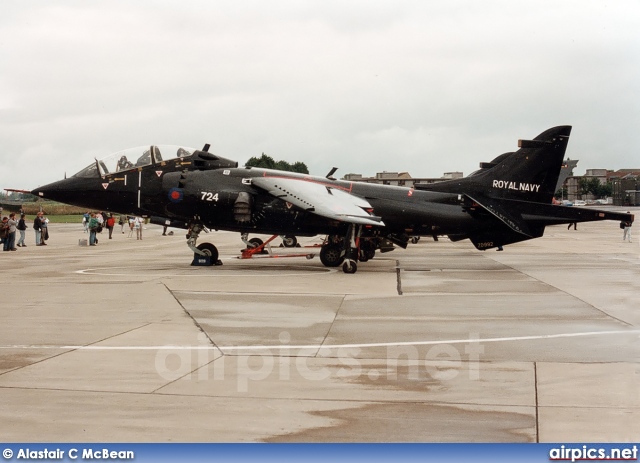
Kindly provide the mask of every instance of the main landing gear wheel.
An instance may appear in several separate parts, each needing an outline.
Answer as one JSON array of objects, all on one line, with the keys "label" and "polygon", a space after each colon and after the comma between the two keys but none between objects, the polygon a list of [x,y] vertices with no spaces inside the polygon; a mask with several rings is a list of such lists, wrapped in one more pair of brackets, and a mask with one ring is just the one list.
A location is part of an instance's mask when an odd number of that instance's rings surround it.
[{"label": "main landing gear wheel", "polygon": [[[215,265],[218,260],[219,254],[217,248],[213,244],[209,243],[202,243],[197,246],[197,249],[203,252],[207,256],[211,257],[211,265]],[[197,258],[197,254],[193,254],[196,256]]]},{"label": "main landing gear wheel", "polygon": [[361,241],[360,250],[359,260],[362,262],[366,262],[371,259],[375,258],[376,249],[375,244],[371,241],[367,240],[365,241]]},{"label": "main landing gear wheel", "polygon": [[342,246],[338,245],[326,245],[321,248],[320,253],[320,259],[323,265],[327,267],[338,267],[342,263],[344,259],[342,253]]}]

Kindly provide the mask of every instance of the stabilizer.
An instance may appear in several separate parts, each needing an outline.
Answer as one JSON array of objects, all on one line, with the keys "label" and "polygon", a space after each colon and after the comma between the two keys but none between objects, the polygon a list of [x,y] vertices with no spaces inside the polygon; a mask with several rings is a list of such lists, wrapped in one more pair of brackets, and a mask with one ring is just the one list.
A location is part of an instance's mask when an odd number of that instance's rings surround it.
[{"label": "stabilizer", "polygon": [[506,153],[500,156],[490,163],[485,163],[483,169],[465,178],[426,185],[416,185],[417,189],[433,191],[466,194],[476,198],[514,199],[524,201],[546,203],[551,203],[563,161],[571,131],[571,126],[559,126],[547,130],[531,140],[519,140],[518,144],[520,149],[512,153]]},{"label": "stabilizer", "polygon": [[599,210],[588,208],[568,207],[557,205],[514,200],[499,200],[491,198],[482,198],[482,201],[465,194],[464,200],[466,210],[473,216],[480,219],[489,215],[496,223],[490,226],[486,220],[482,220],[487,226],[471,233],[449,237],[454,241],[469,238],[477,248],[481,250],[515,243],[542,236],[546,226],[607,220],[634,223],[634,214]]},{"label": "stabilizer", "polygon": [[555,225],[608,220],[628,222],[634,223],[634,215],[629,213],[616,212],[585,207],[570,207],[548,204],[530,203],[518,201],[505,201],[504,206],[508,208],[516,208],[527,222],[542,225]]},{"label": "stabilizer", "polygon": [[534,237],[534,235],[527,223],[523,218],[520,212],[516,209],[509,211],[507,207],[504,206],[502,201],[490,198],[484,198],[480,201],[468,195],[465,195],[467,199],[471,201],[473,205],[479,206],[483,208],[499,220],[510,229],[514,232],[523,235],[528,239]]}]

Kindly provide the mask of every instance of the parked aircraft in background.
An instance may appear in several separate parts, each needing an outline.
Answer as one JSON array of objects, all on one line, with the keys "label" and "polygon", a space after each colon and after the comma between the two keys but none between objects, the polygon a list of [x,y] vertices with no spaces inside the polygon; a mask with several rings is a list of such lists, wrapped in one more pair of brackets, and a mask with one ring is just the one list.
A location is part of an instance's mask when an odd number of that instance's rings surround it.
[{"label": "parked aircraft in background", "polygon": [[[217,260],[218,251],[212,243],[195,244],[204,228],[251,233],[294,236],[328,235],[319,255],[325,266],[342,266],[344,273],[356,273],[357,263],[373,258],[377,249],[389,249],[394,244],[405,247],[412,237],[446,235],[453,241],[468,239],[481,251],[543,236],[545,226],[602,220],[633,221],[633,215],[586,208],[571,208],[552,205],[552,199],[571,131],[571,126],[559,126],[548,130],[531,140],[520,140],[518,151],[502,154],[489,163],[481,163],[481,169],[468,177],[408,188],[336,180],[332,176],[336,169],[323,177],[257,168],[241,167],[234,161],[210,153],[208,144],[201,151],[183,147],[161,148],[153,145],[142,150],[117,153],[108,159],[97,161],[73,176],[33,190],[33,195],[91,209],[126,213],[168,220],[171,226],[189,229],[187,243],[196,255],[210,255],[212,263]],[[171,159],[162,158],[171,153]]]}]

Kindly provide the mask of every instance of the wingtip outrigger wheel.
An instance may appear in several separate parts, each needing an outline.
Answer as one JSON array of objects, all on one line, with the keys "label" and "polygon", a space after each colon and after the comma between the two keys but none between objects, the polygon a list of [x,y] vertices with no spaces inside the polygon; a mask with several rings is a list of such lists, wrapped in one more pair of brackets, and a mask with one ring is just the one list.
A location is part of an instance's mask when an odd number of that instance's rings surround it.
[{"label": "wingtip outrigger wheel", "polygon": [[357,270],[357,262],[360,252],[359,245],[359,241],[362,229],[362,227],[354,224],[350,224],[344,244],[344,261],[342,267],[345,274],[354,274]]},{"label": "wingtip outrigger wheel", "polygon": [[352,274],[356,273],[357,269],[357,264],[354,260],[348,259],[349,260],[345,260],[342,267],[343,267],[343,272],[347,274]]},{"label": "wingtip outrigger wheel", "polygon": [[289,248],[299,247],[298,242],[296,236],[292,235],[285,235],[283,236],[282,237],[282,242],[284,247]]}]

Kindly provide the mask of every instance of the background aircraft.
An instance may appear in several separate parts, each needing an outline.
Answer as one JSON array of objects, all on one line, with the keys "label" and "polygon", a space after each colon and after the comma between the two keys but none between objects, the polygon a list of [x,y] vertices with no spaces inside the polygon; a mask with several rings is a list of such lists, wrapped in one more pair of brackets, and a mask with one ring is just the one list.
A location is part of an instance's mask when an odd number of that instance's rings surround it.
[{"label": "background aircraft", "polygon": [[374,256],[376,249],[389,249],[392,243],[405,247],[412,236],[446,235],[454,241],[469,239],[480,251],[543,236],[546,225],[605,220],[633,221],[633,215],[599,210],[557,206],[551,204],[571,130],[571,126],[560,126],[547,130],[532,140],[520,140],[520,150],[499,156],[490,163],[482,163],[479,171],[467,177],[418,187],[414,189],[336,180],[329,175],[321,177],[257,168],[239,168],[237,163],[208,152],[208,144],[201,150],[172,147],[173,159],[163,160],[159,146],[150,146],[138,158],[116,152],[111,168],[104,160],[95,162],[72,177],[35,189],[33,195],[92,209],[163,218],[170,221],[171,226],[189,229],[187,243],[196,255],[209,255],[212,262],[217,261],[218,251],[212,243],[196,244],[200,232],[206,228],[251,233],[306,236],[328,235],[319,255],[325,266],[343,266],[344,273],[355,273],[358,261],[366,261]]}]

